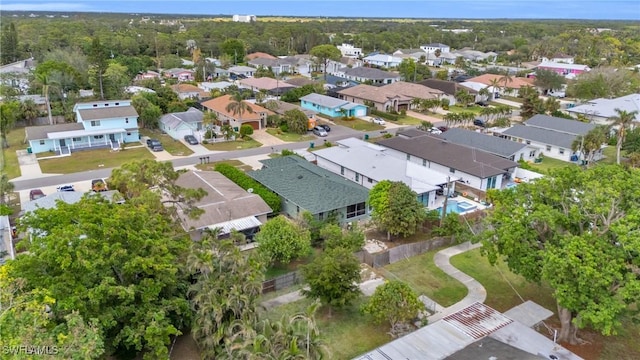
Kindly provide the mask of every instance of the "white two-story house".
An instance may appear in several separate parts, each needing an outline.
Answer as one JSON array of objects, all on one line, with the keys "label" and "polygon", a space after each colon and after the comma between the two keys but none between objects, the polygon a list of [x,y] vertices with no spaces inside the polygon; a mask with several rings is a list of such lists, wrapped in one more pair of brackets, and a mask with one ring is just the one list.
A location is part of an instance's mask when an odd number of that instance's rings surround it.
[{"label": "white two-story house", "polygon": [[107,100],[87,103],[77,103],[74,107],[77,122],[73,123],[45,126],[26,127],[26,137],[29,142],[31,153],[55,152],[62,154],[69,154],[74,151],[89,148],[100,148],[109,147],[116,150],[124,143],[139,141],[138,114],[131,104],[131,100]]},{"label": "white two-story house", "polygon": [[438,198],[438,193],[443,194],[446,188],[452,193],[455,189],[455,182],[461,178],[434,170],[404,159],[400,159],[387,153],[386,148],[354,138],[348,138],[337,142],[339,145],[313,152],[317,165],[369,189],[373,188],[378,182],[386,180],[403,182],[415,192],[419,201],[427,208],[432,210],[441,206],[441,202],[435,202]]}]

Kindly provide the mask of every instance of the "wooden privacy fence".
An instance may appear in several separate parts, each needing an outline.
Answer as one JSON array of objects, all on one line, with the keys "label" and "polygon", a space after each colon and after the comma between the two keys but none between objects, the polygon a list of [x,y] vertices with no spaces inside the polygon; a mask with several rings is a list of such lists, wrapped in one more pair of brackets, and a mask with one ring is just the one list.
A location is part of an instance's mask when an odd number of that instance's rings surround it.
[{"label": "wooden privacy fence", "polygon": [[452,245],[455,241],[455,239],[451,237],[440,237],[420,242],[400,245],[379,253],[371,254],[365,251],[361,251],[354,254],[361,262],[375,268],[382,267],[396,262],[405,259],[422,254],[436,248],[442,247],[448,245]]},{"label": "wooden privacy fence", "polygon": [[301,273],[299,271],[295,271],[277,277],[272,279],[267,280],[262,283],[262,292],[263,294],[287,288],[298,284],[303,281]]}]

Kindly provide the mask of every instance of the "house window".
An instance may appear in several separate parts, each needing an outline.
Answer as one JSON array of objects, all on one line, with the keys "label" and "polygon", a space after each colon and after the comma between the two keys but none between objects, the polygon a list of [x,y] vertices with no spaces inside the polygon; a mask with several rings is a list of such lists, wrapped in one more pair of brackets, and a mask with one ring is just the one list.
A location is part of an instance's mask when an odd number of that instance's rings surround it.
[{"label": "house window", "polygon": [[450,168],[449,171],[451,173],[455,173],[455,169],[454,168]]},{"label": "house window", "polygon": [[341,173],[340,171],[341,175],[344,175],[344,169],[345,171],[344,167],[341,167]]},{"label": "house window", "polygon": [[564,154],[565,153],[565,149],[561,148],[559,148],[559,152],[560,154]]},{"label": "house window", "polygon": [[119,104],[120,103],[116,102],[115,105],[118,106]]},{"label": "house window", "polygon": [[296,206],[296,210],[298,214],[300,211],[300,210],[299,206]]},{"label": "house window", "polygon": [[107,103],[105,103],[104,106],[107,107],[110,105]]},{"label": "house window", "polygon": [[97,104],[93,104],[93,107],[97,107],[98,105]]},{"label": "house window", "polygon": [[318,220],[320,220],[320,221],[324,220],[324,213],[319,213],[318,216]]},{"label": "house window", "polygon": [[406,155],[406,160],[410,160],[411,155],[409,154]]},{"label": "house window", "polygon": [[426,168],[427,163],[426,159],[423,159],[422,162],[422,166],[425,166]]},{"label": "house window", "polygon": [[363,215],[366,213],[366,206],[364,202],[348,206],[347,209],[346,217],[347,219]]},{"label": "house window", "polygon": [[546,150],[547,152],[551,151],[551,146],[549,145],[546,146]]},{"label": "house window", "polygon": [[495,177],[488,178],[487,181],[487,189],[492,189],[496,187],[497,179],[497,177],[493,176]]},{"label": "house window", "polygon": [[71,139],[75,142],[81,141],[83,139],[79,137],[75,137]]},{"label": "house window", "polygon": [[530,140],[526,140],[526,144],[529,145],[531,144],[531,141]]},{"label": "house window", "polygon": [[418,195],[418,201],[424,205],[424,206],[428,206],[429,200],[429,193],[425,193]]},{"label": "house window", "polygon": [[104,135],[97,135],[92,137],[95,139],[100,139],[104,138]]},{"label": "house window", "polygon": [[535,157],[535,150],[533,151],[531,151],[529,155],[530,159],[532,157]]},{"label": "house window", "polygon": [[91,126],[94,127],[100,126],[100,122],[99,120],[97,121],[91,121]]},{"label": "house window", "polygon": [[39,143],[40,145],[44,145],[45,144],[45,140],[40,140]]},{"label": "house window", "polygon": [[368,182],[371,183],[373,183],[373,179],[369,178],[368,177]]},{"label": "house window", "polygon": [[125,123],[129,123],[129,119],[127,118],[125,118]]},{"label": "house window", "polygon": [[127,134],[126,132],[127,136],[131,136],[131,132],[127,132]]},{"label": "house window", "polygon": [[355,173],[355,181],[358,182],[359,182],[359,174],[357,173]]}]

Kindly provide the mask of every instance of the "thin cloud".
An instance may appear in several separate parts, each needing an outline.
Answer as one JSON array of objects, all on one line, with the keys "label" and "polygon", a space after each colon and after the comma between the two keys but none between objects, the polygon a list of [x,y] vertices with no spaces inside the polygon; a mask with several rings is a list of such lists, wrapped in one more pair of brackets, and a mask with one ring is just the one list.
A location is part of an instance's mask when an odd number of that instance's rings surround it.
[{"label": "thin cloud", "polygon": [[88,11],[92,9],[84,3],[72,3],[52,2],[50,3],[11,3],[2,5],[2,10],[7,11]]}]

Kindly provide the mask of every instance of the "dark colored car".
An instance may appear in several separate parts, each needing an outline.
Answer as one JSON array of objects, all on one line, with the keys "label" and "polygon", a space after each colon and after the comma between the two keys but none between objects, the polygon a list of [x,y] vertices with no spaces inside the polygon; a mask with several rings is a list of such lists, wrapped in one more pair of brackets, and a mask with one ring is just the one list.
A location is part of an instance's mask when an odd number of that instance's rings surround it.
[{"label": "dark colored car", "polygon": [[324,125],[318,125],[321,127],[327,132],[330,132],[331,130],[330,126],[328,125],[322,124]]},{"label": "dark colored car", "polygon": [[488,105],[488,103],[484,101],[480,101],[476,102],[476,105],[483,107],[489,106]]},{"label": "dark colored car", "polygon": [[162,151],[164,150],[159,140],[155,139],[147,139],[147,146],[153,151]]},{"label": "dark colored car", "polygon": [[197,145],[198,143],[197,139],[192,135],[186,135],[185,134],[184,139],[188,144],[193,145]]},{"label": "dark colored car", "polygon": [[74,186],[72,185],[62,185],[64,186],[59,186],[57,189],[57,191],[62,192],[71,192],[75,191]]},{"label": "dark colored car", "polygon": [[475,125],[481,127],[485,127],[485,124],[484,120],[477,118],[476,118],[473,123]]},{"label": "dark colored car", "polygon": [[444,126],[440,126],[438,127],[437,127],[440,131],[445,132],[449,129],[448,127]]},{"label": "dark colored car", "polygon": [[41,189],[34,189],[30,191],[29,196],[31,201],[44,197],[45,197],[45,195]]}]

